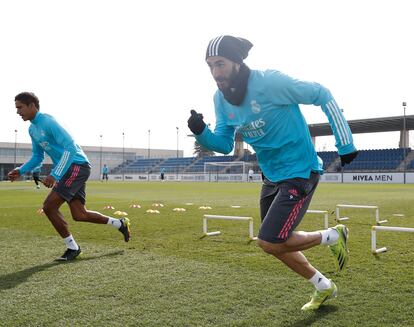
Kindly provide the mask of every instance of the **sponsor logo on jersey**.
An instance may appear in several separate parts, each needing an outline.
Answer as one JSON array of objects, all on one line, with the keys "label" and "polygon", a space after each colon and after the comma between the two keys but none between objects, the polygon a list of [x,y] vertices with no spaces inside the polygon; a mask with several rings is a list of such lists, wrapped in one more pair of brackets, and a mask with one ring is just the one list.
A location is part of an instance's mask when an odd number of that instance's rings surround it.
[{"label": "sponsor logo on jersey", "polygon": [[264,120],[262,119],[258,119],[246,125],[242,126],[238,128],[238,132],[242,134],[244,137],[248,138],[252,138],[259,137],[265,135],[263,128],[266,124]]}]

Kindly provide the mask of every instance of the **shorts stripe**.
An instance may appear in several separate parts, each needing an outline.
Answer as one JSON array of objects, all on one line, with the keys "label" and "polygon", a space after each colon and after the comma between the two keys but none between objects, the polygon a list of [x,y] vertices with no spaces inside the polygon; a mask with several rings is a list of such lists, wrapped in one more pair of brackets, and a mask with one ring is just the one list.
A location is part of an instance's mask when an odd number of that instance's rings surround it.
[{"label": "shorts stripe", "polygon": [[70,187],[75,179],[77,177],[80,170],[80,166],[76,165],[75,165],[73,169],[72,173],[68,180],[66,180],[65,185],[66,187]]},{"label": "shorts stripe", "polygon": [[278,236],[278,238],[282,239],[286,239],[288,236],[289,231],[296,220],[301,209],[308,196],[306,196],[296,203],[288,218],[282,228]]}]

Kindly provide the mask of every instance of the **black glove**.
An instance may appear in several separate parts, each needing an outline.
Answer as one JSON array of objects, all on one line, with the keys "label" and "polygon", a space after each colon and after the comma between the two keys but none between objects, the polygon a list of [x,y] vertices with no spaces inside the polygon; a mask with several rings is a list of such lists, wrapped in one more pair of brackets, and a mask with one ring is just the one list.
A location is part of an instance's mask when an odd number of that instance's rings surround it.
[{"label": "black glove", "polygon": [[355,158],[358,154],[358,151],[354,151],[356,152],[349,153],[344,155],[340,155],[341,163],[342,168],[346,164],[350,164]]},{"label": "black glove", "polygon": [[188,122],[188,126],[191,131],[196,135],[200,135],[203,131],[206,125],[203,120],[203,116],[201,113],[197,113],[195,110],[191,110],[191,115],[187,122]]}]

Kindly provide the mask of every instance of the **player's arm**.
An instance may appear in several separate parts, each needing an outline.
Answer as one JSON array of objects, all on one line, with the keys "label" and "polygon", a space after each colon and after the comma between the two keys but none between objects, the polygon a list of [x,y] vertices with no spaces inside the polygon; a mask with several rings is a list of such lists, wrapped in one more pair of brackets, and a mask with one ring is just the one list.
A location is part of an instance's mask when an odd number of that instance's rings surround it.
[{"label": "player's arm", "polygon": [[327,117],[336,141],[336,146],[341,159],[342,165],[349,163],[355,158],[358,153],[353,143],[352,133],[346,120],[342,112],[329,90],[323,86],[317,83],[298,80],[277,72],[271,72],[268,81],[268,87],[273,90],[272,96],[283,104],[312,104],[321,107]]},{"label": "player's arm", "polygon": [[234,141],[234,128],[225,124],[224,120],[220,119],[220,115],[216,115],[217,120],[215,128],[214,133],[207,127],[203,120],[203,116],[191,109],[191,116],[188,121],[188,125],[190,129],[194,134],[197,141],[199,143],[206,148],[213,151],[221,153],[226,154],[230,153],[233,149]]},{"label": "player's arm", "polygon": [[12,181],[16,180],[19,176],[23,176],[27,172],[31,171],[37,167],[40,166],[44,159],[44,152],[43,148],[38,145],[31,136],[32,140],[32,155],[31,159],[21,166],[11,171],[8,175],[8,176]]},{"label": "player's arm", "polygon": [[41,181],[45,187],[50,188],[54,186],[56,182],[55,178],[53,176],[49,175],[47,176],[42,180]]},{"label": "player's arm", "polygon": [[[47,132],[51,138],[55,140],[56,144],[64,149],[63,153],[59,161],[52,170],[50,174],[50,177],[57,181],[64,175],[72,163],[77,152],[76,146],[72,137],[54,118],[50,117],[47,126]],[[51,187],[52,180],[48,177],[45,181],[49,180],[47,187]]]},{"label": "player's arm", "polygon": [[16,180],[20,177],[20,173],[19,169],[14,169],[8,173],[8,179],[12,182]]}]

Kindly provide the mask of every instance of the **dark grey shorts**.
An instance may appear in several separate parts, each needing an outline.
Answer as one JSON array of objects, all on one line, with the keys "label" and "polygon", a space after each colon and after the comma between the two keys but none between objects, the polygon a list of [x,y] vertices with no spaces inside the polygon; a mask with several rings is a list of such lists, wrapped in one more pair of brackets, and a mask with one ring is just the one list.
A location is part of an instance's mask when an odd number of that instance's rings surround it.
[{"label": "dark grey shorts", "polygon": [[312,172],[309,179],[299,178],[289,179],[274,183],[264,178],[260,198],[260,209],[262,224],[259,233],[258,238],[271,243],[278,243],[285,242],[300,222],[308,209],[312,197],[319,181],[319,174]]},{"label": "dark grey shorts", "polygon": [[69,168],[65,174],[55,186],[54,185],[53,191],[57,192],[66,202],[70,202],[74,199],[79,199],[84,205],[86,201],[86,182],[90,175],[91,170],[91,166],[87,163],[83,164],[72,164]]}]

